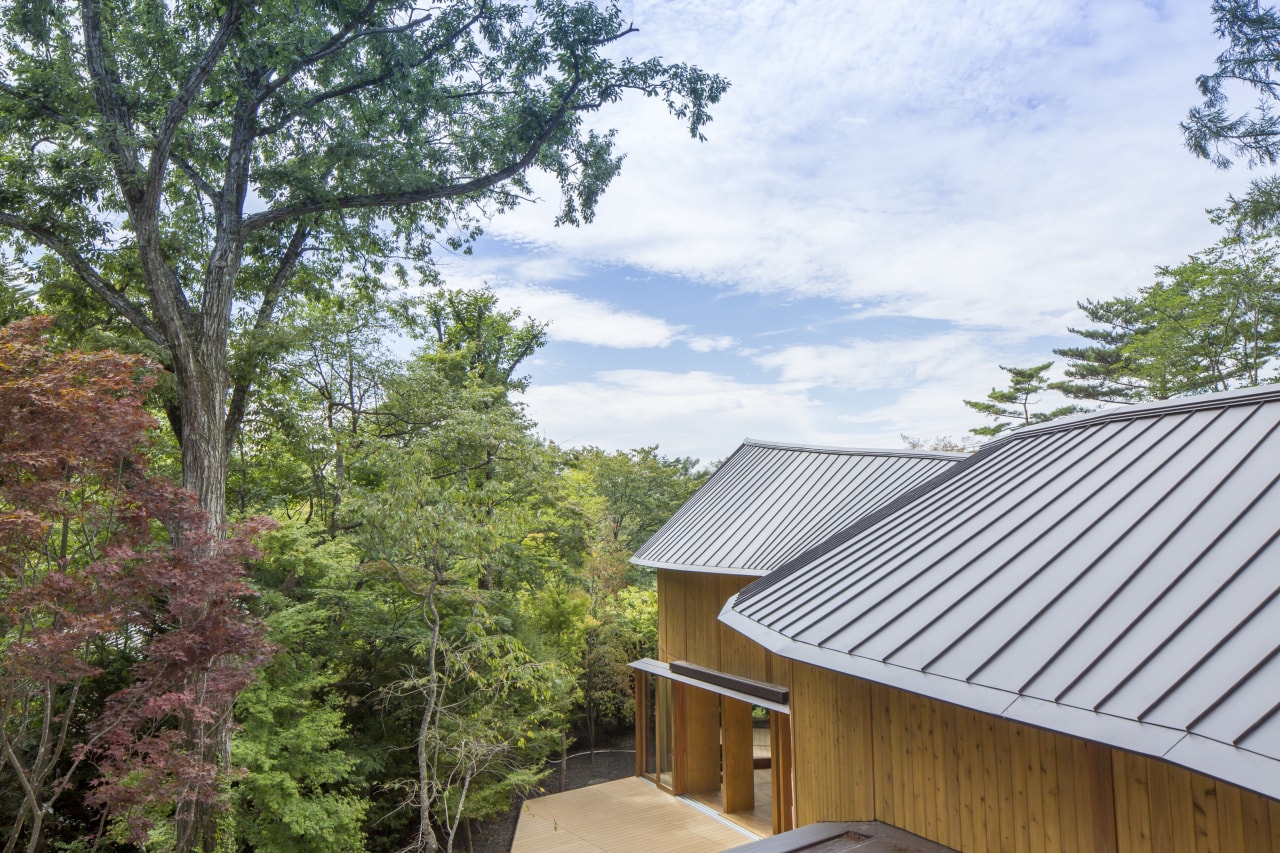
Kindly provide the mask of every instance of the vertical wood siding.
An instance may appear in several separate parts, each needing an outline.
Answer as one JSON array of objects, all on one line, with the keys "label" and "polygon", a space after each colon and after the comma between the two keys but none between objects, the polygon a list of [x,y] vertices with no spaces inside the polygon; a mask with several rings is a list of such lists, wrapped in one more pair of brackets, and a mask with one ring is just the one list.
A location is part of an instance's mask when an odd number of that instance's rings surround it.
[{"label": "vertical wood siding", "polygon": [[[791,673],[792,703],[793,769],[797,826],[822,820],[853,821],[875,819],[873,770],[866,758],[871,757],[872,735],[871,691],[868,683],[840,676],[829,671],[793,662]],[[794,702],[794,696],[804,696],[804,703]]]},{"label": "vertical wood siding", "polygon": [[724,575],[658,569],[657,577],[659,604],[659,659],[666,662],[682,660],[739,676],[786,685],[790,662],[774,655],[718,620],[718,615],[726,600],[756,579],[748,576]]},{"label": "vertical wood siding", "polygon": [[665,661],[682,660],[737,675],[787,685],[791,690],[791,721],[797,825],[823,820],[880,820],[967,853],[1280,853],[1280,803],[1165,762],[1009,721],[778,657],[718,621],[718,613],[726,600],[754,579],[750,577],[658,570],[660,658]]},{"label": "vertical wood siding", "polygon": [[1174,765],[1052,732],[1022,725],[902,691],[793,662],[791,689],[797,816],[800,825],[821,820],[880,820],[961,851],[1023,853],[1280,853],[1280,803]]}]

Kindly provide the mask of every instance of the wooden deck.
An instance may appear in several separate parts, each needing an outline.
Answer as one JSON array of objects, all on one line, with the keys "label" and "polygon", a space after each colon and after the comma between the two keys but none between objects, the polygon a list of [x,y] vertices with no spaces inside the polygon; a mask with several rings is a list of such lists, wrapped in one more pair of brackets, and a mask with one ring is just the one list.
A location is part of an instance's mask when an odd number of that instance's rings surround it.
[{"label": "wooden deck", "polygon": [[[755,789],[755,805],[753,810],[723,814],[725,819],[741,826],[756,836],[765,837],[773,835],[772,801],[770,771],[766,769],[758,769],[754,771]],[[715,811],[723,813],[724,803],[723,789],[712,793],[694,794],[688,796]],[[766,738],[769,733],[765,730]]]},{"label": "wooden deck", "polygon": [[705,813],[689,803],[661,791],[652,783],[640,778],[632,777],[529,800],[522,807],[511,853],[639,853],[660,850],[670,853],[717,853],[753,840],[757,837]]}]

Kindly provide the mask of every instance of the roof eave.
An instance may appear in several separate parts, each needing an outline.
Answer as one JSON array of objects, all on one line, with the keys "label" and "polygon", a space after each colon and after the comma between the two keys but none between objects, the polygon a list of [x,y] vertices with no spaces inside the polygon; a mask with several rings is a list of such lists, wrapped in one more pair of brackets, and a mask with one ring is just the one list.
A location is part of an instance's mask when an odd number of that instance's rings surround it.
[{"label": "roof eave", "polygon": [[730,597],[719,614],[720,621],[779,656],[1028,725],[1167,761],[1275,799],[1280,799],[1280,761],[1186,731],[1092,711],[904,667],[799,642],[762,625],[732,609],[738,595]]},{"label": "roof eave", "polygon": [[633,556],[629,561],[633,565],[656,569],[680,571],[685,572],[743,576],[757,578],[765,576],[768,570],[762,570],[739,567],[691,565],[648,560],[637,559]]}]

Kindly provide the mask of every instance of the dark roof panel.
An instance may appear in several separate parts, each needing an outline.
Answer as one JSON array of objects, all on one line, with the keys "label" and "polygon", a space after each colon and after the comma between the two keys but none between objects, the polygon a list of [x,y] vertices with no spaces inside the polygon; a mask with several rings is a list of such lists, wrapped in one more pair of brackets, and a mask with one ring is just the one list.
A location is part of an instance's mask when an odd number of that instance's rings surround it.
[{"label": "dark roof panel", "polygon": [[652,567],[741,574],[761,574],[795,557],[861,517],[944,471],[965,456],[955,454],[839,449],[783,445],[747,440],[667,523],[636,552],[631,562]]},{"label": "dark roof panel", "polygon": [[[1154,754],[1280,798],[1280,416],[1280,390],[1270,387],[1124,409],[1021,430],[996,440],[924,489],[898,499],[742,591],[721,616],[728,624],[784,654],[964,704],[986,692],[988,708],[1007,698],[1004,715]],[[1259,788],[1256,761],[1242,762],[1239,779],[1223,772],[1231,752],[1244,750],[1273,762],[1272,783]]]}]

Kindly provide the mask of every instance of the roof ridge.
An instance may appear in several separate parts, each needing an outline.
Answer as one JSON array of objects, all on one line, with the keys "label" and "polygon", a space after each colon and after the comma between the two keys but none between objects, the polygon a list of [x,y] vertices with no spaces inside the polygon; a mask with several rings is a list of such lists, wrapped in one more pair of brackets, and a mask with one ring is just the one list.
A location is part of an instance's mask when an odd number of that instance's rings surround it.
[{"label": "roof ridge", "polygon": [[825,445],[811,445],[788,442],[778,442],[749,438],[743,438],[742,446],[749,446],[784,450],[845,455],[855,455],[937,459],[961,459],[971,455],[967,453],[902,449],[841,447]]},{"label": "roof ridge", "polygon": [[1280,384],[1269,383],[1260,385],[1130,404],[1120,404],[1113,408],[1098,410],[1060,418],[1038,424],[1016,427],[1000,434],[985,444],[984,448],[1020,438],[1116,420],[1128,420],[1196,410],[1244,405],[1261,401],[1280,400]]}]

